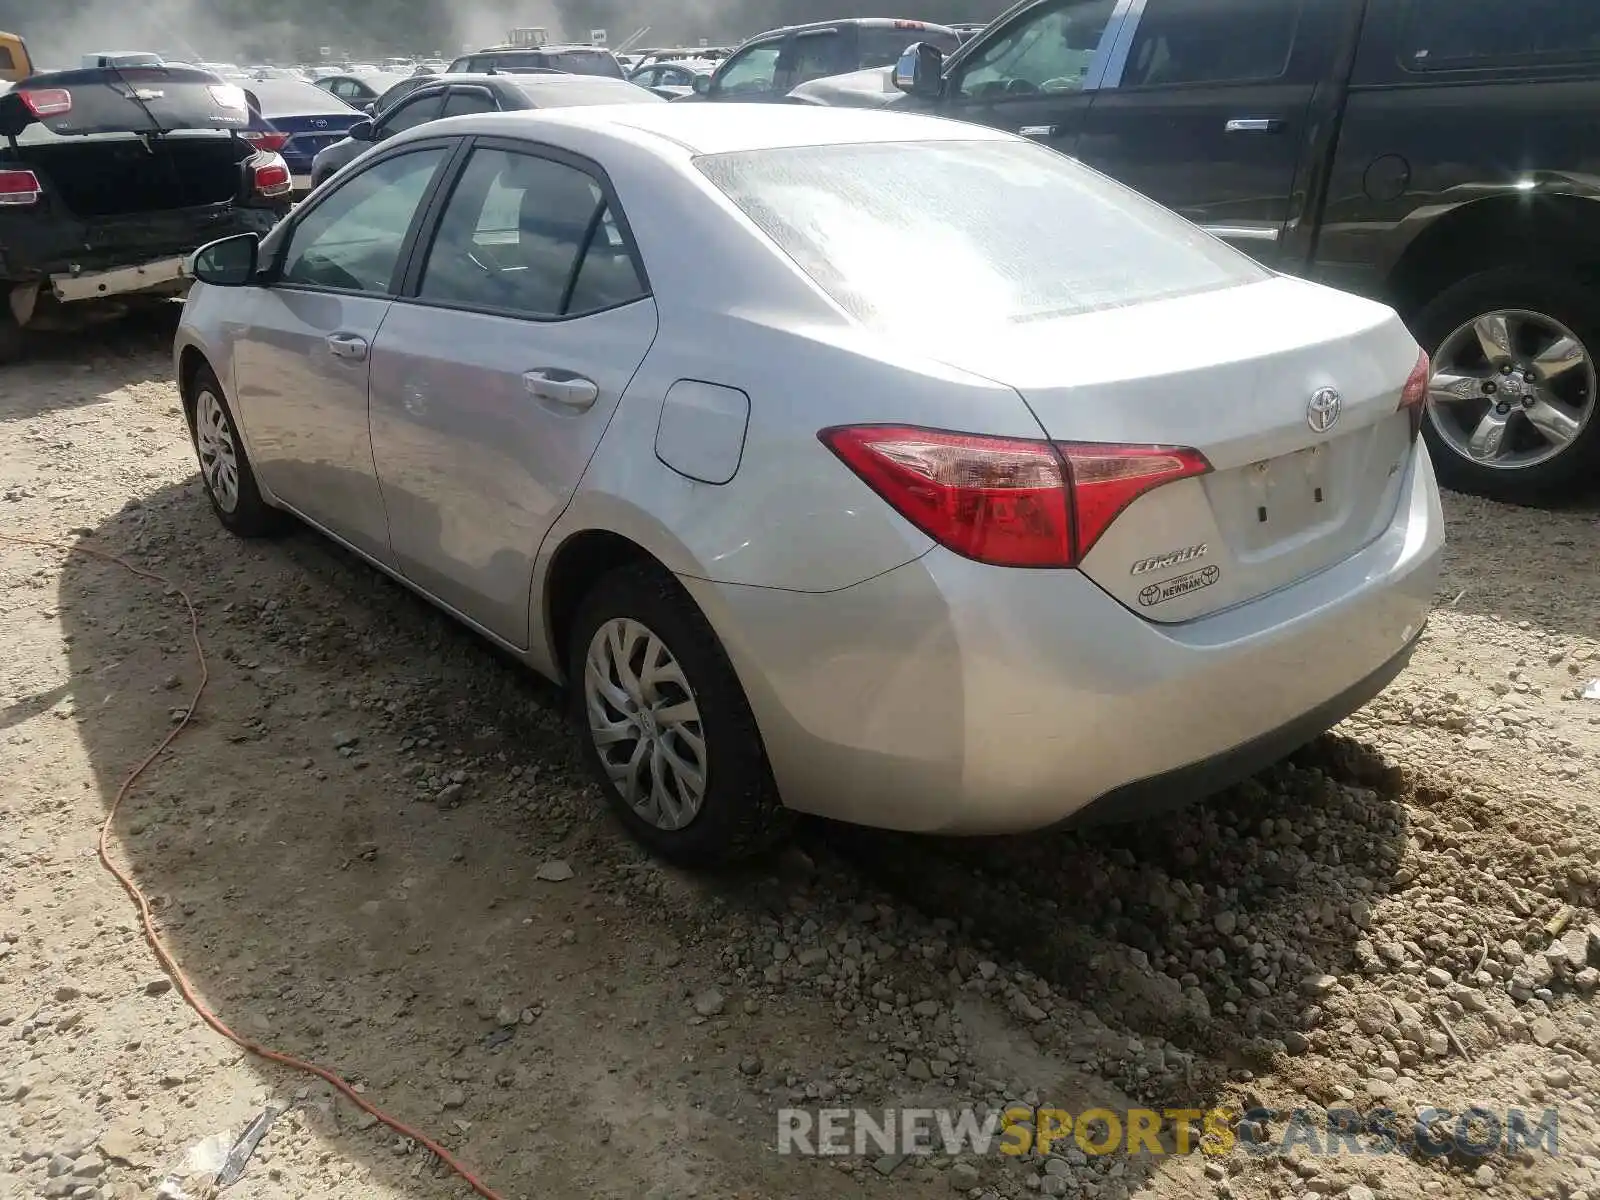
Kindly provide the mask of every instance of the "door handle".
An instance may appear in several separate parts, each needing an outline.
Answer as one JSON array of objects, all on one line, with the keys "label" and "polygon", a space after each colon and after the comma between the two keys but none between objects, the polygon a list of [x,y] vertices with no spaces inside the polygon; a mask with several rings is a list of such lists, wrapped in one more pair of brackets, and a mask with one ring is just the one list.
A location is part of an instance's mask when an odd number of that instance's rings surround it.
[{"label": "door handle", "polygon": [[1275,133],[1281,131],[1285,124],[1281,119],[1271,118],[1259,118],[1255,119],[1233,119],[1226,121],[1225,132],[1230,133]]},{"label": "door handle", "polygon": [[329,350],[335,357],[356,361],[363,361],[368,355],[368,341],[357,335],[346,333],[336,333],[327,336],[325,340]]},{"label": "door handle", "polygon": [[595,403],[599,394],[597,384],[588,378],[566,370],[551,368],[540,368],[525,372],[523,376],[526,389],[533,397],[577,410],[585,410]]},{"label": "door handle", "polygon": [[1054,125],[1031,125],[1021,127],[1019,131],[1020,135],[1027,138],[1035,138],[1048,139],[1054,137],[1057,131],[1058,127]]}]

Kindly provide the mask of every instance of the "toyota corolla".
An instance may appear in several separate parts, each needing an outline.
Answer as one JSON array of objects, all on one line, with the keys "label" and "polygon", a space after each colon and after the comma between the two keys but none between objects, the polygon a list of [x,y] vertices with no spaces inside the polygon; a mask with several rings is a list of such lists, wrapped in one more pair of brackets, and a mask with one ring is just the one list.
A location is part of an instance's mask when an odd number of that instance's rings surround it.
[{"label": "toyota corolla", "polygon": [[1418,435],[1428,362],[1385,306],[1272,273],[1155,204],[1047,149],[996,131],[913,115],[796,106],[644,105],[450,118],[394,136],[314,196],[265,238],[229,238],[201,250],[176,344],[177,366],[206,488],[221,524],[245,537],[273,533],[292,513],[566,686],[587,759],[625,825],[658,852],[689,862],[725,860],[769,844],[795,810],[903,830],[985,834],[1144,815],[1203,796],[1266,765],[1342,720],[1403,669],[1427,618],[1444,539],[1437,489]]}]

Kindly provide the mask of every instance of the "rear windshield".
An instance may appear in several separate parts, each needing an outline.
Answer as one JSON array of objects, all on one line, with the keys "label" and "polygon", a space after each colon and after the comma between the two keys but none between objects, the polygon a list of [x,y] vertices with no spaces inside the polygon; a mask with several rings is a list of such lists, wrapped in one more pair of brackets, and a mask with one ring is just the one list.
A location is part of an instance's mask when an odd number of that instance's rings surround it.
[{"label": "rear windshield", "polygon": [[247,86],[247,93],[252,99],[252,107],[269,119],[275,116],[349,116],[356,111],[348,104],[324,89],[303,81],[288,79],[255,80]]},{"label": "rear windshield", "polygon": [[1240,285],[1271,277],[1266,269],[1158,205],[1044,147],[1020,141],[984,140],[814,146],[700,156],[697,167],[841,306],[872,327],[924,334],[944,328],[954,337],[974,328],[1056,317]]},{"label": "rear windshield", "polygon": [[585,80],[572,77],[553,79],[549,76],[543,76],[550,82],[524,84],[520,88],[535,108],[603,105],[640,102],[665,102],[663,98],[646,89],[630,83],[615,83]]}]

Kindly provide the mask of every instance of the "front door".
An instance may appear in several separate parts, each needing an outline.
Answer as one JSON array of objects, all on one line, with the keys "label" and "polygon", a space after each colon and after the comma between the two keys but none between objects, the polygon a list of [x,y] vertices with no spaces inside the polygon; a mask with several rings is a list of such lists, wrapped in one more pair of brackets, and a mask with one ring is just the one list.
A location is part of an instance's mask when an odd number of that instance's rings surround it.
[{"label": "front door", "polygon": [[255,290],[236,338],[234,383],[253,466],[268,490],[297,511],[380,561],[390,562],[387,521],[373,465],[368,428],[368,386],[371,349],[389,310],[410,229],[448,149],[434,146],[389,158],[356,173],[319,200],[290,230],[277,281]]},{"label": "front door", "polygon": [[426,259],[382,326],[373,355],[372,449],[387,506],[396,565],[414,583],[507,643],[526,647],[533,560],[545,534],[567,504],[632,376],[656,335],[656,313],[616,200],[595,177],[571,162],[485,139],[474,148],[451,194]]},{"label": "front door", "polygon": [[1302,216],[1294,182],[1301,150],[1308,140],[1307,114],[1318,84],[1329,73],[1339,31],[1330,22],[1336,5],[1318,0],[1144,0],[1120,75],[1113,71],[1098,90],[1076,149],[1079,159],[1177,211],[1272,266],[1290,222]]},{"label": "front door", "polygon": [[1127,0],[1059,0],[1027,9],[975,45],[973,51],[951,63],[945,82],[945,115],[1019,133],[1071,155],[1097,86],[1111,56],[1120,22],[1112,19],[1127,7]]}]

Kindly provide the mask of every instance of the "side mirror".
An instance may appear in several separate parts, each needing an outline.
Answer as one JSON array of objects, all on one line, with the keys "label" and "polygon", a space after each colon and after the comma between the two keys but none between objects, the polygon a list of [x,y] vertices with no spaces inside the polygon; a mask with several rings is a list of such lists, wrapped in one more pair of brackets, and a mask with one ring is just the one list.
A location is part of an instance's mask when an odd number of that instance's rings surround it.
[{"label": "side mirror", "polygon": [[892,69],[892,81],[897,89],[909,95],[932,100],[942,94],[944,55],[937,47],[921,42],[911,45],[904,51]]},{"label": "side mirror", "polygon": [[698,74],[693,78],[692,85],[692,89],[695,95],[706,96],[710,89],[712,78],[710,75],[702,74]]},{"label": "side mirror", "polygon": [[360,110],[368,114],[369,116],[374,114],[376,109],[376,101],[369,101],[364,103],[360,106]]},{"label": "side mirror", "polygon": [[347,136],[354,140],[362,142],[371,142],[375,140],[375,126],[372,120],[368,119],[355,122],[347,131]]},{"label": "side mirror", "polygon": [[252,232],[223,238],[203,246],[192,255],[187,266],[187,273],[200,282],[215,286],[228,287],[246,286],[257,277],[259,246],[257,235]]}]

